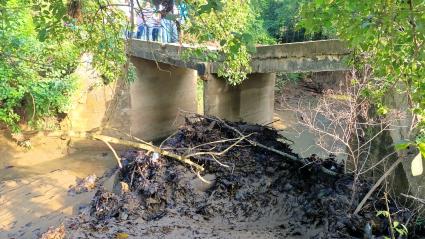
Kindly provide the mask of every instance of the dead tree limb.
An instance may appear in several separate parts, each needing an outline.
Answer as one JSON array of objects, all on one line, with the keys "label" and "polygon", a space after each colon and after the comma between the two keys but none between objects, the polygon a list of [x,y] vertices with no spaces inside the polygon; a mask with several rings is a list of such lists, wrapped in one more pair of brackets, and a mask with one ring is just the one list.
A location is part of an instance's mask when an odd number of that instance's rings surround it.
[{"label": "dead tree limb", "polygon": [[181,162],[189,165],[194,167],[199,171],[204,171],[204,167],[192,161],[186,156],[182,156],[166,150],[160,148],[148,142],[138,139],[138,142],[124,140],[108,136],[97,134],[98,131],[84,132],[79,132],[69,131],[65,132],[61,131],[45,131],[41,132],[39,131],[38,133],[44,136],[57,137],[62,137],[66,136],[71,137],[81,138],[98,140],[104,142],[112,151],[118,162],[118,165],[122,168],[121,163],[119,158],[115,151],[110,144],[111,143],[129,146],[150,151],[155,152],[160,154],[177,160]]},{"label": "dead tree limb", "polygon": [[143,149],[149,151],[155,152],[168,157],[172,158],[189,165],[194,167],[199,171],[204,171],[204,167],[192,161],[187,157],[181,156],[169,151],[165,150],[153,145],[124,140],[118,139],[113,137],[102,135],[94,134],[90,137],[105,142],[123,145]]},{"label": "dead tree limb", "polygon": [[378,180],[368,192],[356,208],[353,214],[358,214],[359,212],[363,207],[366,202],[370,197],[375,190],[379,187],[386,177],[388,177],[395,168],[402,162],[402,158],[398,158],[391,166]]},{"label": "dead tree limb", "polygon": [[105,143],[110,149],[113,153],[114,156],[117,161],[119,168],[122,168],[121,160],[117,154],[115,150],[110,144],[109,142],[104,140],[105,139],[98,139],[101,141]]}]

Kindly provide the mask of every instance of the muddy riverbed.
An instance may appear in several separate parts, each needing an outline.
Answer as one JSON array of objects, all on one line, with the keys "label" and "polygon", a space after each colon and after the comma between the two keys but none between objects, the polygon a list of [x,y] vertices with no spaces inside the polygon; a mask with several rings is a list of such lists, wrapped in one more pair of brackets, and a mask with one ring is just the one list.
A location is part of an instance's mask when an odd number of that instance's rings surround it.
[{"label": "muddy riverbed", "polygon": [[[354,219],[348,218],[346,213],[350,194],[350,178],[325,175],[320,171],[321,164],[314,163],[314,159],[308,160],[311,164],[304,167],[302,163],[283,159],[282,156],[263,149],[259,149],[245,142],[241,142],[222,156],[216,156],[216,162],[207,155],[194,158],[205,167],[204,179],[207,183],[197,176],[193,169],[172,159],[162,157],[156,158],[155,154],[149,154],[144,151],[128,151],[123,156],[125,166],[117,175],[119,181],[128,186],[129,192],[112,194],[101,189],[97,192],[92,205],[79,217],[72,219],[66,224],[71,237],[112,238],[123,233],[134,238],[284,238],[325,238],[333,233],[336,239],[343,235],[349,235],[349,231],[362,234],[361,225]],[[205,145],[197,148],[196,152],[221,152],[231,146],[236,140],[225,143],[209,144],[219,141],[237,138],[236,134],[225,128],[221,124],[206,120],[195,121],[187,125],[177,134],[165,142],[164,147],[180,153],[197,145]],[[278,135],[276,131],[251,125],[241,125],[238,129],[245,135],[254,134],[250,139],[294,156],[286,145],[277,141]],[[338,175],[343,170],[330,158],[327,167]]]},{"label": "muddy riverbed", "polygon": [[[291,152],[288,145],[279,141],[279,134],[273,129],[261,126],[227,122],[218,119],[195,116],[186,120],[186,124],[175,134],[162,144],[162,148],[180,155],[191,155],[192,162],[203,166],[205,170],[201,173],[193,167],[169,157],[164,157],[158,154],[141,150],[129,150],[122,154],[123,168],[113,172],[114,186],[99,183],[91,203],[79,209],[79,216],[66,219],[62,232],[70,238],[331,238],[377,238],[387,235],[389,229],[386,218],[376,215],[376,210],[385,210],[384,203],[379,193],[372,195],[359,215],[352,215],[352,211],[370,188],[370,183],[360,180],[355,183],[352,176],[343,174],[343,167],[333,158],[320,159],[316,157],[303,158]],[[393,216],[400,224],[405,222],[413,215],[407,211],[398,211]],[[389,206],[391,211],[395,210],[395,205],[390,199]]]},{"label": "muddy riverbed", "polygon": [[59,224],[65,217],[75,214],[79,205],[89,203],[93,195],[92,191],[74,196],[69,195],[68,191],[70,186],[75,184],[78,178],[84,178],[90,174],[103,175],[105,171],[116,166],[116,162],[110,152],[106,150],[76,150],[69,148],[67,141],[56,138],[38,136],[31,139],[32,149],[19,147],[12,139],[0,136],[0,238],[36,238],[50,226]]},{"label": "muddy riverbed", "polygon": [[[64,223],[63,230],[58,230],[59,234],[66,233],[68,238],[289,238],[363,238],[369,225],[375,235],[383,235],[388,228],[383,219],[375,216],[381,202],[375,197],[376,205],[368,204],[367,211],[358,216],[351,216],[352,208],[364,192],[360,191],[357,197],[352,199],[352,177],[340,175],[341,168],[326,152],[314,145],[314,134],[297,126],[296,114],[287,110],[277,101],[274,127],[280,130],[280,134],[293,141],[292,146],[281,142],[288,142],[273,131],[268,131],[268,136],[258,140],[293,156],[298,154],[310,162],[306,165],[293,162],[283,157],[245,144],[240,145],[218,160],[222,165],[211,159],[197,159],[206,169],[201,180],[193,169],[170,158],[159,157],[137,150],[121,151],[125,164],[124,170],[114,173],[109,170],[116,167],[116,162],[109,149],[89,150],[77,150],[69,145],[69,141],[44,137],[31,139],[32,149],[24,149],[9,139],[0,138],[0,238],[39,238],[50,226],[56,227]],[[203,138],[187,128],[170,139],[164,146],[183,154],[187,148],[225,138],[229,139],[237,136],[226,133],[214,139],[223,128],[208,124],[202,128]],[[81,179],[93,174],[97,175],[96,188],[75,194],[72,189]],[[300,97],[315,100],[316,94],[302,95],[302,91],[293,91],[285,95],[285,102],[297,103]],[[320,170],[321,162],[325,162],[326,167],[339,174],[335,177],[325,174]],[[131,179],[135,164],[143,169],[136,173],[138,185]],[[128,185],[128,191],[122,191],[121,182]],[[399,220],[403,221],[409,214],[401,214]],[[369,184],[365,182],[363,190],[368,188]],[[217,146],[209,146],[213,150],[218,150]],[[308,157],[313,153],[320,157]]]}]

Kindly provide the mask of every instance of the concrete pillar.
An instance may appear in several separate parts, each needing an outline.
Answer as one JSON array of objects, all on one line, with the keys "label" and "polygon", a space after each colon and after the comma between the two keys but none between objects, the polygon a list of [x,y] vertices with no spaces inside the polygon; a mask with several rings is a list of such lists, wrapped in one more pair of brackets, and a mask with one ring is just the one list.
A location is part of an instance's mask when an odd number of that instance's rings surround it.
[{"label": "concrete pillar", "polygon": [[[78,88],[71,101],[71,105],[72,109],[68,115],[68,120],[64,120],[61,124],[61,129],[65,131],[84,132],[102,129],[101,133],[116,137],[123,135],[114,130],[109,130],[112,128],[120,130],[122,132],[129,132],[130,119],[129,115],[130,99],[128,88],[124,81],[120,79],[107,85],[103,85],[103,80],[97,71],[92,67],[90,55],[84,55],[79,65],[74,73],[77,77],[78,81]],[[77,137],[71,137],[71,141],[68,144],[70,148],[95,150],[93,149],[110,149],[102,142],[88,139],[84,139]]]},{"label": "concrete pillar", "polygon": [[139,58],[132,58],[131,60],[136,69],[137,75],[137,80],[130,85],[131,105],[131,134],[145,140],[153,140],[165,137],[174,132],[181,123],[183,119],[178,117],[179,109],[192,112],[196,112],[197,108],[196,97],[196,89],[197,71],[190,69],[177,67]]},{"label": "concrete pillar", "polygon": [[227,83],[225,79],[220,78],[216,75],[210,75],[204,83],[204,110],[205,114],[215,116],[233,121],[243,121],[253,123],[263,124],[272,122],[274,107],[274,97],[275,73],[259,73],[254,74],[250,74],[247,79],[237,86],[232,86]]}]

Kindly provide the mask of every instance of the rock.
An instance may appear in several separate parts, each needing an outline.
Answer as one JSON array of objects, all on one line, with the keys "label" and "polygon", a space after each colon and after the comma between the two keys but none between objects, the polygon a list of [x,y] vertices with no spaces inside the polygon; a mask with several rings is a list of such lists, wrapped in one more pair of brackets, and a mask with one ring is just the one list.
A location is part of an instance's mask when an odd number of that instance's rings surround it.
[{"label": "rock", "polygon": [[241,191],[237,191],[239,192],[236,192],[235,199],[241,201],[239,200],[244,200],[245,198],[245,193]]},{"label": "rock", "polygon": [[272,174],[277,170],[273,167],[267,167],[266,169],[266,173],[268,174]]},{"label": "rock", "polygon": [[293,189],[293,187],[290,183],[286,183],[283,188],[285,191],[289,191]]},{"label": "rock", "polygon": [[367,223],[364,228],[364,233],[363,238],[368,239],[372,239],[373,237],[372,232],[372,228],[370,224],[368,223]]},{"label": "rock", "polygon": [[128,214],[125,212],[121,212],[120,215],[120,219],[123,220],[127,220],[128,218]]},{"label": "rock", "polygon": [[149,198],[146,199],[146,204],[150,205],[151,204],[157,204],[161,202],[157,199],[149,197]]}]

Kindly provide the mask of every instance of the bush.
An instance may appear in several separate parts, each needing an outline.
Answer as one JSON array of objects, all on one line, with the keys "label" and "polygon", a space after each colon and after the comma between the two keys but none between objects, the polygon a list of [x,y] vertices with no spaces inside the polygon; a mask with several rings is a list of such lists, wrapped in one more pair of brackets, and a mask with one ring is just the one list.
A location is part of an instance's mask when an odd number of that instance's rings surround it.
[{"label": "bush", "polygon": [[[28,6],[28,1],[20,0],[12,0],[8,1],[0,1],[0,61],[0,123],[4,124],[14,132],[20,130],[19,123],[26,121],[36,126],[38,121],[46,117],[68,112],[72,93],[76,88],[76,81],[72,75],[84,53],[89,52],[93,54],[93,63],[96,69],[100,71],[106,83],[119,77],[119,73],[125,60],[124,42],[120,37],[123,24],[119,25],[123,15],[111,9],[100,8],[104,1],[84,1],[80,10],[85,13],[85,18],[74,18],[66,13],[69,6],[60,0],[31,0],[32,7]],[[106,16],[113,17],[114,24],[104,25]]]}]

